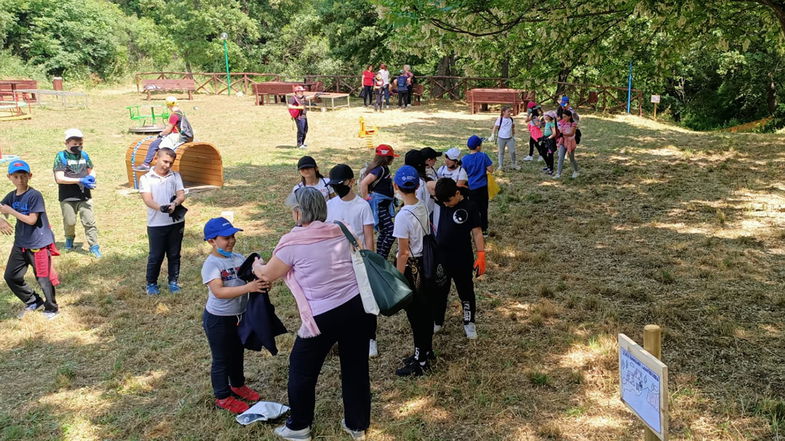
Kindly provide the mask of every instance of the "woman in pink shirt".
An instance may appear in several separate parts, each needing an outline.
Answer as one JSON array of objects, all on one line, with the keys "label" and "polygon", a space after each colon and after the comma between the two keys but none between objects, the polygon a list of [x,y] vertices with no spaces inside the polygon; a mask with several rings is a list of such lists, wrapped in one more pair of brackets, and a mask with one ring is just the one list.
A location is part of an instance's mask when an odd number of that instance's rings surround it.
[{"label": "woman in pink shirt", "polygon": [[572,113],[568,110],[564,110],[558,123],[559,136],[557,137],[558,153],[558,159],[557,172],[554,176],[554,179],[560,179],[564,160],[567,153],[568,153],[573,170],[572,179],[579,177],[578,165],[575,159],[574,153],[577,147],[575,136],[578,124],[572,119]]},{"label": "woman in pink shirt", "polygon": [[364,105],[367,106],[373,104],[373,89],[375,77],[374,66],[369,64],[364,72],[363,70],[362,77],[363,95]]},{"label": "woman in pink shirt", "polygon": [[314,416],[316,383],[327,354],[337,342],[339,348],[344,409],[343,430],[358,440],[369,427],[371,402],[368,355],[369,349],[370,315],[365,313],[352,265],[350,244],[337,224],[326,224],[327,209],[324,197],[318,190],[304,186],[290,195],[286,202],[291,208],[296,226],[281,238],[268,264],[257,261],[254,265],[254,273],[265,282],[283,278],[296,300],[302,323],[291,351],[288,384],[288,396],[291,412],[286,424],[275,429],[275,434],[285,439],[310,439],[310,429]]}]

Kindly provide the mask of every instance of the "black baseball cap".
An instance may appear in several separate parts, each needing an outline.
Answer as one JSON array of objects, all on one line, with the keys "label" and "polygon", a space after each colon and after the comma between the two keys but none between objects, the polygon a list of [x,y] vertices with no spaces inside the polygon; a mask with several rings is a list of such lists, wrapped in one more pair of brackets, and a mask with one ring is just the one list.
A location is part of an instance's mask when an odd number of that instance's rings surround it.
[{"label": "black baseball cap", "polygon": [[433,149],[429,147],[426,147],[422,149],[421,148],[420,152],[423,158],[426,159],[434,159],[438,157],[442,156],[443,152],[438,152]]},{"label": "black baseball cap", "polygon": [[316,168],[317,166],[316,161],[310,156],[304,156],[298,160],[297,167],[299,171],[299,169],[310,168]]},{"label": "black baseball cap", "polygon": [[347,181],[354,178],[354,175],[351,167],[345,164],[338,164],[331,169],[329,173],[329,180],[326,185],[342,184]]},{"label": "black baseball cap", "polygon": [[405,165],[410,165],[415,167],[419,167],[424,165],[425,159],[423,155],[420,150],[409,150],[405,155],[404,159]]}]

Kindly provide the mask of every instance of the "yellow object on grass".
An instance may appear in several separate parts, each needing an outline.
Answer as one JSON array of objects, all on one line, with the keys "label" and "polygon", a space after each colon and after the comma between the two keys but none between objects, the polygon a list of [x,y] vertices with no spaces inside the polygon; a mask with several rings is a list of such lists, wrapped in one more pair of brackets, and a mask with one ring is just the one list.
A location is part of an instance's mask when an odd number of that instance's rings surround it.
[{"label": "yellow object on grass", "polygon": [[500,191],[500,187],[497,182],[493,174],[487,173],[488,190],[488,194],[489,200],[493,200]]}]

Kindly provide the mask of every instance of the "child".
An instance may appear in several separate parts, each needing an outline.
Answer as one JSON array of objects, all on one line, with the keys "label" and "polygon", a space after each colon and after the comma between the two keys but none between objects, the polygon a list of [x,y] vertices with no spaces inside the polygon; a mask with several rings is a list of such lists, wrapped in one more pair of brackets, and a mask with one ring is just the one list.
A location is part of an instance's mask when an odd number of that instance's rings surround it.
[{"label": "child", "polygon": [[334,193],[331,191],[327,181],[319,171],[316,161],[310,156],[303,156],[298,162],[297,166],[301,178],[301,182],[295,185],[292,190],[293,193],[300,188],[305,187],[313,187],[320,191],[325,198],[326,201],[333,197]]},{"label": "child", "polygon": [[372,163],[367,167],[368,171],[361,181],[360,186],[360,196],[369,202],[374,215],[375,224],[379,233],[376,245],[376,252],[386,259],[394,241],[393,233],[394,199],[393,186],[389,167],[397,156],[391,146],[384,144],[379,144],[375,151],[376,155]]},{"label": "child", "polygon": [[[541,148],[540,141],[542,137],[541,124],[541,108],[535,101],[530,101],[527,106],[527,115],[526,120],[530,136],[529,141],[529,155],[523,159],[529,161],[533,160],[533,155],[535,148],[539,152]],[[540,160],[544,159],[542,155],[540,155]]]},{"label": "child", "polygon": [[[498,132],[497,146],[498,144],[498,163],[499,169],[503,169],[505,150],[509,146],[512,165],[512,169],[521,170],[517,163],[516,157],[515,126],[512,116],[512,109],[508,106],[504,106],[492,129],[491,140]],[[526,160],[531,160],[529,156]]]},{"label": "child", "polygon": [[182,144],[193,141],[194,137],[194,133],[193,129],[185,115],[177,105],[177,98],[173,96],[167,96],[166,101],[167,109],[170,113],[167,125],[158,135],[157,139],[152,142],[149,146],[143,164],[134,167],[134,171],[149,171],[152,162],[159,148],[167,147],[173,149]]},{"label": "child", "polygon": [[468,178],[465,169],[462,167],[460,159],[460,148],[454,147],[448,150],[445,155],[444,165],[437,170],[437,178],[450,178],[454,180],[458,186],[463,188],[467,187]]},{"label": "child", "polygon": [[405,165],[413,167],[417,172],[420,179],[418,188],[415,194],[416,194],[417,198],[425,204],[428,214],[432,213],[435,202],[432,196],[433,189],[435,185],[435,181],[427,176],[425,159],[420,150],[411,150],[406,153],[404,159]]},{"label": "child", "polygon": [[207,337],[212,355],[211,380],[217,407],[239,414],[248,410],[249,406],[234,396],[253,402],[260,400],[259,394],[245,384],[243,362],[244,348],[237,331],[238,318],[245,314],[248,301],[248,293],[257,292],[269,288],[270,284],[259,279],[246,283],[238,277],[238,270],[245,260],[243,256],[232,252],[236,242],[235,233],[243,230],[235,227],[224,217],[210,219],[204,226],[204,239],[212,246],[212,251],[204,262],[201,272],[203,283],[208,287],[208,297],[203,314],[203,328]]},{"label": "child", "polygon": [[572,112],[568,110],[564,110],[558,123],[558,128],[560,135],[557,140],[559,156],[558,159],[558,167],[553,179],[560,179],[565,156],[568,152],[573,171],[572,178],[577,178],[579,175],[578,165],[574,156],[574,152],[577,147],[575,136],[578,124],[572,119]]},{"label": "child", "polygon": [[[332,168],[329,175],[330,179],[328,183],[338,196],[329,200],[327,204],[327,223],[333,223],[340,220],[355,235],[360,245],[369,250],[374,250],[374,217],[370,205],[365,201],[356,195],[352,189],[355,181],[352,169],[347,164],[339,164]],[[372,325],[369,348],[369,357],[378,357],[378,347],[376,339],[377,324],[376,316],[372,315]]]},{"label": "child", "polygon": [[424,160],[425,166],[425,174],[429,181],[430,180],[436,181],[438,178],[436,171],[434,167],[436,163],[436,159],[444,153],[435,151],[432,147],[426,147],[422,149],[421,148],[420,152]]},{"label": "child", "polygon": [[[24,160],[11,161],[8,167],[8,178],[17,188],[5,196],[0,203],[0,213],[17,218],[15,229],[6,219],[0,219],[0,232],[7,235],[14,234],[14,243],[6,265],[4,277],[9,288],[25,305],[25,309],[18,315],[20,319],[26,312],[35,311],[44,305],[44,315],[49,319],[55,318],[59,310],[55,297],[55,286],[59,285],[59,281],[52,265],[51,257],[59,254],[54,244],[54,236],[49,223],[45,208],[45,203],[42,194],[28,185],[32,175],[29,165]],[[23,279],[29,266],[33,266],[34,274],[44,296],[44,301]]]},{"label": "child", "polygon": [[[478,275],[485,274],[485,260],[484,241],[480,225],[480,215],[475,204],[464,198],[454,180],[447,178],[443,178],[436,182],[436,197],[439,202],[433,214],[433,224],[440,255],[445,256],[443,263],[447,279],[446,283],[438,287],[434,301],[433,332],[439,332],[444,324],[445,314],[450,287],[450,278],[455,282],[457,292],[462,304],[464,330],[468,339],[477,339],[477,334],[475,322],[476,302],[473,284],[473,268],[477,270]],[[472,237],[477,251],[477,259],[475,262],[472,250]]]},{"label": "child", "polygon": [[430,234],[430,225],[426,207],[415,195],[420,183],[419,173],[413,167],[406,165],[398,169],[395,175],[394,189],[402,195],[404,205],[397,216],[393,234],[398,240],[398,252],[396,262],[397,269],[405,275],[413,292],[413,300],[405,310],[413,332],[414,344],[414,355],[405,359],[405,365],[396,371],[397,376],[420,376],[430,369],[430,359],[434,359],[432,344],[433,330],[432,321],[432,308],[423,274],[423,264],[422,259],[424,235]]},{"label": "child", "polygon": [[545,160],[546,166],[543,170],[546,174],[551,175],[553,174],[554,160],[554,154],[556,150],[556,137],[557,133],[553,115],[547,112],[544,116],[545,124],[544,122],[543,136],[541,139],[541,154]]},{"label": "child", "polygon": [[401,70],[399,75],[396,80],[396,85],[398,96],[398,100],[399,108],[403,108],[407,107],[408,102],[409,98],[409,87],[410,81],[409,77],[404,70]]},{"label": "child", "polygon": [[305,90],[303,86],[295,86],[293,90],[295,94],[289,98],[287,105],[289,112],[297,127],[297,148],[306,149],[307,145],[305,142],[308,130],[307,112],[306,101],[304,94]]},{"label": "child", "polygon": [[463,157],[462,164],[467,173],[469,193],[469,199],[473,201],[477,206],[480,212],[481,226],[483,235],[487,237],[488,233],[488,206],[489,202],[487,173],[493,173],[493,164],[490,158],[482,150],[482,139],[476,135],[472,135],[467,141],[467,145],[469,149],[469,154]]},{"label": "child", "polygon": [[58,185],[58,194],[62,212],[65,235],[65,251],[74,250],[75,228],[78,215],[84,228],[90,252],[95,258],[102,258],[98,241],[98,234],[91,196],[91,190],[95,188],[95,173],[92,162],[87,153],[83,151],[83,133],[78,129],[73,128],[65,131],[65,143],[66,149],[59,152],[56,156],[53,169],[55,180]]},{"label": "child", "polygon": [[382,75],[377,73],[375,77],[373,88],[374,92],[375,100],[374,110],[381,112],[383,111],[382,106],[382,102],[384,95],[384,82],[382,78]]}]

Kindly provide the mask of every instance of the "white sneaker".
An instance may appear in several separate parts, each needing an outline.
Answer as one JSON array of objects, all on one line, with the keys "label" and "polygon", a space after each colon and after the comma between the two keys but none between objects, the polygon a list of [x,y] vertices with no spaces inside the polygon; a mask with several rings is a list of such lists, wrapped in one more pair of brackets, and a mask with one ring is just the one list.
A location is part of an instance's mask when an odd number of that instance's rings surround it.
[{"label": "white sneaker", "polygon": [[475,323],[471,322],[465,325],[464,326],[465,333],[467,337],[467,338],[472,340],[477,339],[477,334],[476,327]]},{"label": "white sneaker", "polygon": [[310,428],[307,428],[299,430],[295,430],[289,429],[286,425],[282,425],[274,430],[274,434],[286,440],[293,441],[311,441]]},{"label": "white sneaker", "polygon": [[378,352],[377,341],[373,339],[372,338],[369,342],[369,358],[374,358],[378,356]]},{"label": "white sneaker", "polygon": [[440,325],[434,324],[433,329],[433,333],[435,334],[439,333],[442,329],[442,326]]},{"label": "white sneaker", "polygon": [[528,155],[524,158],[522,159],[525,161],[532,161],[533,159],[533,157],[529,155]]},{"label": "white sneaker", "polygon": [[573,172],[572,177],[571,175],[572,179],[574,179],[580,176],[580,173],[578,171],[574,171],[576,172]]},{"label": "white sneaker", "polygon": [[553,179],[559,179],[561,178],[561,174],[559,173],[553,175]]},{"label": "white sneaker", "polygon": [[366,431],[362,430],[363,431],[356,431],[351,429],[346,426],[345,419],[342,419],[341,424],[343,430],[351,436],[353,440],[365,440],[366,436]]},{"label": "white sneaker", "polygon": [[544,161],[544,158],[542,156],[538,156],[538,162],[540,162]]}]

